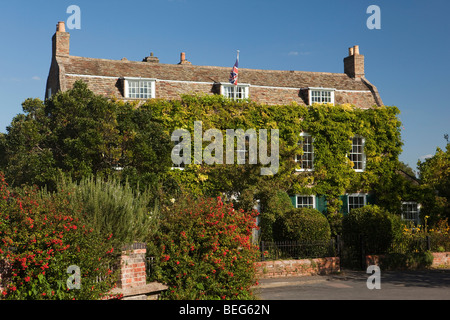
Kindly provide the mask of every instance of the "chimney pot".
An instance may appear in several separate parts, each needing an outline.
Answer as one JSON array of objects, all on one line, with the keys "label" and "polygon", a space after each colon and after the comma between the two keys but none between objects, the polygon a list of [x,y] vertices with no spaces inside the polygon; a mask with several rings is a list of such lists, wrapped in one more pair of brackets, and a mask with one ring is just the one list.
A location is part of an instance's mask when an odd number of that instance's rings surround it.
[{"label": "chimney pot", "polygon": [[352,48],[354,49],[354,53],[355,55],[359,55],[359,47],[360,46],[356,45]]},{"label": "chimney pot", "polygon": [[191,64],[187,59],[186,61],[186,56],[185,52],[181,52],[180,56],[180,60],[179,64]]},{"label": "chimney pot", "polygon": [[65,23],[64,21],[59,21],[61,22],[58,22],[57,26],[57,30],[55,31],[60,32],[66,32],[65,29]]},{"label": "chimney pot", "polygon": [[353,56],[354,54],[354,49],[355,48],[351,47],[349,49],[349,56]]},{"label": "chimney pot", "polygon": [[62,21],[61,21],[57,23],[57,26],[56,31],[52,39],[52,56],[55,57],[55,56],[68,57],[70,54],[70,33],[66,32],[65,25],[66,24]]}]

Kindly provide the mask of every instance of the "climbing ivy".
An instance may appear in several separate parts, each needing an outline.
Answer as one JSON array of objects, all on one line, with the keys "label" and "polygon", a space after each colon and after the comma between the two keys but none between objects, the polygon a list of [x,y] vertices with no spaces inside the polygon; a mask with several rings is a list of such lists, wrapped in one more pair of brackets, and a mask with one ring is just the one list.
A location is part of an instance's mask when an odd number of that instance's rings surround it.
[{"label": "climbing ivy", "polygon": [[[169,174],[178,181],[185,191],[198,195],[238,195],[256,198],[263,196],[260,191],[268,188],[283,190],[289,194],[312,194],[326,196],[328,214],[338,214],[342,203],[340,196],[348,192],[370,192],[376,194],[383,192],[383,187],[379,182],[381,177],[393,177],[398,164],[398,157],[401,152],[400,122],[398,118],[399,112],[398,108],[389,106],[376,107],[369,109],[360,109],[350,105],[318,105],[307,106],[295,104],[271,106],[259,104],[249,100],[233,101],[220,96],[210,96],[186,95],[176,101],[151,100],[139,107],[151,109],[156,121],[161,123],[169,135],[176,129],[182,128],[190,130],[193,144],[194,121],[202,121],[203,132],[211,128],[221,129],[225,141],[226,129],[279,129],[280,141],[280,167],[278,173],[273,176],[260,176],[259,165],[189,165],[182,171],[174,170]],[[298,165],[294,160],[296,155],[301,155],[303,151],[299,143],[301,132],[306,132],[314,136],[314,170],[310,172],[298,172]],[[356,135],[364,136],[366,163],[364,172],[355,172],[352,162],[346,157],[351,148],[351,138]]]},{"label": "climbing ivy", "polygon": [[[363,110],[350,105],[318,105],[307,106],[296,104],[270,106],[247,100],[234,101],[219,95],[184,95],[178,100],[152,99],[142,103],[106,99],[92,93],[83,82],[77,82],[73,89],[56,95],[47,101],[27,100],[24,104],[25,115],[18,115],[13,121],[6,134],[0,136],[0,168],[18,185],[25,184],[50,185],[59,170],[71,174],[74,179],[93,174],[98,176],[117,175],[121,179],[142,187],[150,185],[155,194],[164,198],[161,204],[168,203],[182,193],[195,197],[206,196],[221,197],[225,200],[238,200],[236,206],[248,211],[259,201],[262,211],[260,218],[272,222],[278,210],[267,203],[296,194],[315,195],[322,206],[320,211],[328,215],[333,229],[339,221],[345,193],[361,192],[373,194],[385,204],[399,207],[399,195],[392,191],[398,186],[396,173],[401,146],[399,111],[396,107],[382,106]],[[212,128],[221,130],[226,151],[226,129],[234,129],[279,130],[279,169],[275,175],[264,176],[260,174],[261,164],[221,164],[209,165],[190,164],[183,170],[171,170],[169,138],[176,129],[188,129],[193,145],[194,121],[201,121],[203,133]],[[294,158],[304,152],[299,144],[301,132],[306,132],[313,136],[314,156],[314,171],[300,172]],[[365,138],[365,168],[364,172],[355,172],[353,164],[347,156],[351,149],[351,140],[356,134]],[[211,142],[203,142],[204,148]]]}]

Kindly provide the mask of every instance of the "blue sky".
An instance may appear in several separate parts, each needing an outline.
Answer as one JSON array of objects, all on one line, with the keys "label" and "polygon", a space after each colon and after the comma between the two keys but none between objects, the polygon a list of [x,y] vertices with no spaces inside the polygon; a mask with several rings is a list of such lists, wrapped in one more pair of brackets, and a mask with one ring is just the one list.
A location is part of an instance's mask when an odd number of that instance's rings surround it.
[{"label": "blue sky", "polygon": [[[71,55],[95,58],[141,60],[152,52],[164,63],[178,63],[180,52],[186,52],[186,58],[194,64],[233,67],[236,55],[236,50],[240,50],[240,68],[333,72],[343,73],[343,58],[347,56],[349,47],[359,44],[361,54],[365,55],[365,77],[378,88],[385,105],[396,105],[401,111],[403,150],[400,159],[415,169],[418,159],[434,154],[437,147],[445,147],[444,133],[450,133],[450,99],[444,95],[450,91],[450,18],[450,0],[407,1],[375,0],[324,0],[320,1],[254,0],[228,1],[198,0],[93,1],[75,0],[27,1],[2,1],[0,8],[0,132],[4,132],[15,115],[22,112],[21,103],[28,97],[43,99],[51,58],[51,40],[58,21],[66,21],[71,15],[65,12],[71,4],[81,8],[81,30],[68,30],[71,34]],[[365,12],[370,5],[378,5],[381,10],[381,30],[369,30],[365,24],[370,15]]]}]

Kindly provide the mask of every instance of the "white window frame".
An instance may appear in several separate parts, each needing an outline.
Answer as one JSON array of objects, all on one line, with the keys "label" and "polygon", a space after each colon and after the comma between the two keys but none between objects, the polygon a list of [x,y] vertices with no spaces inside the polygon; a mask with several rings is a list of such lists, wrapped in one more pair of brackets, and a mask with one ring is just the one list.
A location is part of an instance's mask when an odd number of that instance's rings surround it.
[{"label": "white window frame", "polygon": [[[295,197],[295,207],[298,208],[304,208],[304,207],[316,209],[316,196],[314,195],[306,195],[296,194]],[[312,207],[311,207],[308,205],[303,205],[299,206],[298,199],[299,197],[312,198]]]},{"label": "white window frame", "polygon": [[362,197],[363,199],[363,206],[356,207],[359,208],[363,207],[367,205],[367,194],[365,193],[354,193],[352,194],[347,194],[347,211],[349,214],[352,209],[357,209],[354,207],[350,208],[350,198],[353,197]]},{"label": "white window frame", "polygon": [[[309,105],[313,105],[314,103],[323,104],[329,104],[327,103],[334,105],[335,103],[335,93],[336,89],[332,88],[313,87],[309,87],[308,90]],[[319,96],[317,97],[312,93],[319,93]],[[328,101],[325,100],[330,100]]]},{"label": "white window frame", "polygon": [[[124,94],[125,98],[130,99],[138,99],[143,100],[155,98],[155,87],[156,79],[152,78],[145,78],[129,77],[125,77],[124,80]],[[130,82],[137,82],[138,84],[138,90],[140,91],[141,87],[141,83],[145,82],[150,84],[149,89],[150,89],[150,93],[145,97],[131,97],[129,92],[130,88]]]},{"label": "white window frame", "polygon": [[[250,85],[248,84],[240,84],[234,85],[230,83],[221,83],[220,90],[220,94],[225,97],[234,100],[248,99],[249,95],[249,89]],[[239,88],[243,90],[242,95],[244,96],[239,98],[237,96],[236,98],[236,88]],[[227,91],[232,90],[231,94]]]},{"label": "white window frame", "polygon": [[[407,221],[411,221],[417,224],[420,224],[420,211],[421,207],[420,203],[413,201],[402,201],[401,206],[402,204],[402,210],[401,217],[402,219]],[[417,209],[415,213],[414,211],[409,212],[407,211],[405,212],[403,208],[404,205],[416,205]],[[415,216],[411,218],[407,216],[406,217],[404,216],[409,214],[413,214]]]},{"label": "white window frame", "polygon": [[[304,153],[301,155],[296,155],[295,160],[295,162],[300,164],[300,168],[297,168],[296,171],[301,172],[309,172],[314,171],[314,138],[311,134],[304,132],[303,131],[300,135],[300,137],[310,137],[311,139],[311,152],[308,152],[312,155],[311,158],[312,164],[311,168],[302,168],[303,162],[308,160],[302,160]],[[303,150],[303,145],[302,148]]]},{"label": "white window frame", "polygon": [[[364,136],[356,135],[351,138],[352,141],[351,146],[351,150],[347,155],[348,159],[354,163],[355,164],[360,162],[362,167],[363,168],[359,168],[355,169],[355,165],[354,165],[353,169],[357,172],[364,172],[366,167],[366,163],[365,144],[365,140]],[[355,138],[361,139],[361,144],[362,152],[353,152],[354,146],[355,148],[354,141]],[[353,161],[351,155],[361,155],[361,161],[356,161],[358,162]]]}]

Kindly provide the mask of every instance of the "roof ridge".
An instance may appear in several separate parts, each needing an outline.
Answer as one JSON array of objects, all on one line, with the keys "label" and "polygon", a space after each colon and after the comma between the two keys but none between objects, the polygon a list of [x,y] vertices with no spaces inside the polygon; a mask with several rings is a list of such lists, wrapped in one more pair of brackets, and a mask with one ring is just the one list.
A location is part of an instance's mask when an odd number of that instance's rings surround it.
[{"label": "roof ridge", "polygon": [[[277,73],[292,73],[296,74],[301,73],[326,75],[335,76],[342,76],[349,77],[344,73],[320,72],[313,71],[293,70],[283,70],[265,69],[243,68],[239,68],[240,71],[247,71]],[[72,56],[71,54],[70,58],[71,58],[102,61],[104,62],[125,63],[134,63],[147,65],[151,65],[151,63],[142,61],[124,60],[107,59],[101,58],[97,58],[77,56]],[[179,67],[188,68],[199,68],[218,69],[222,69],[226,70],[230,69],[229,67],[217,66],[187,64],[185,65],[166,63],[159,62],[154,64],[155,65]]]}]

